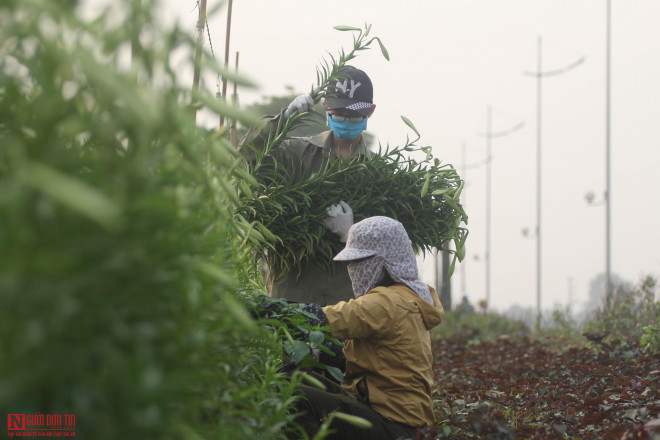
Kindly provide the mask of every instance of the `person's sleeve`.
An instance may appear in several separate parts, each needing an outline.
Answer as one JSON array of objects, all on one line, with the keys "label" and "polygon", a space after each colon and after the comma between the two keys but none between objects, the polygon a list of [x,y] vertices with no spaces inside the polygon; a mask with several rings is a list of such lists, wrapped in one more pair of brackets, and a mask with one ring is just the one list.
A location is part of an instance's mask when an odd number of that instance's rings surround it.
[{"label": "person's sleeve", "polygon": [[387,335],[392,327],[396,306],[389,296],[381,293],[373,292],[362,297],[357,300],[352,300],[323,308],[326,318],[327,325],[333,329],[333,336],[339,339],[363,338],[372,337],[383,337]]}]

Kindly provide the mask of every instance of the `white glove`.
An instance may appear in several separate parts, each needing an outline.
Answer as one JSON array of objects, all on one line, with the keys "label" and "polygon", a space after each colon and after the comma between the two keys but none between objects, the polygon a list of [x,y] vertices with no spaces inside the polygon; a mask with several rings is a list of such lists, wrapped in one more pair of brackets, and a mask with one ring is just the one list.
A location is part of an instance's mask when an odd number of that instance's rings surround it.
[{"label": "white glove", "polygon": [[338,204],[332,205],[325,210],[329,217],[322,221],[330,231],[338,235],[341,242],[346,242],[349,230],[354,222],[353,212],[350,206],[344,201],[340,201]]},{"label": "white glove", "polygon": [[292,101],[284,112],[285,118],[289,118],[296,112],[300,114],[308,111],[314,104],[312,97],[308,94],[304,95],[299,95]]}]

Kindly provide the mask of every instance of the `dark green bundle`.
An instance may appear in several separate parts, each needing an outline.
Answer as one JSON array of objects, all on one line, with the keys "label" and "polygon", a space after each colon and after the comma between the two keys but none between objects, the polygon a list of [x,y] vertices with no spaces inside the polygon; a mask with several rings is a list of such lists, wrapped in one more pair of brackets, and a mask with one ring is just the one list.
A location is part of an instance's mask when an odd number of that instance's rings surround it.
[{"label": "dark green bundle", "polygon": [[[239,213],[249,221],[261,222],[270,232],[269,249],[263,254],[270,266],[282,271],[297,270],[301,275],[310,262],[314,262],[329,271],[333,270],[332,258],[343,246],[321,221],[327,217],[326,208],[343,200],[352,207],[356,222],[371,216],[388,216],[401,221],[406,229],[416,252],[435,248],[452,253],[462,260],[467,231],[460,223],[467,223],[467,216],[458,202],[463,183],[452,165],[441,165],[438,159],[433,158],[428,147],[419,148],[409,141],[404,147],[382,151],[369,160],[356,160],[328,166],[310,179],[293,181],[283,168],[274,166],[264,167],[255,175],[262,184],[250,197],[243,200]],[[426,157],[419,163],[409,156],[422,152]],[[456,252],[448,248],[448,241],[454,241]],[[403,119],[412,127],[410,121]]]}]

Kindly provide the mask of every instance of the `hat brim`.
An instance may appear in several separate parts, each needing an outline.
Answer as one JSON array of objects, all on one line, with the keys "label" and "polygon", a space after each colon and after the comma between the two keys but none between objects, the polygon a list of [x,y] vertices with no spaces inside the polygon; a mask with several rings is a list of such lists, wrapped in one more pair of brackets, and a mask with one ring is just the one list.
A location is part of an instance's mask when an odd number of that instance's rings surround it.
[{"label": "hat brim", "polygon": [[335,261],[349,261],[361,259],[374,256],[377,253],[373,250],[354,248],[350,248],[346,247],[336,255],[333,259]]},{"label": "hat brim", "polygon": [[323,105],[326,110],[346,109],[357,112],[363,116],[369,117],[371,110],[373,104],[352,99],[335,97],[329,97],[329,96],[324,99]]}]

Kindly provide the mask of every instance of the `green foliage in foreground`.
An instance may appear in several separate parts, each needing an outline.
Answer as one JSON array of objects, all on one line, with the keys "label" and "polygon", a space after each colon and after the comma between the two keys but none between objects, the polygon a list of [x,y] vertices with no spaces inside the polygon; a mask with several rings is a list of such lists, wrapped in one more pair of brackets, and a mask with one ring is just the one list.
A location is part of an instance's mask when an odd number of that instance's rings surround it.
[{"label": "green foliage in foreground", "polygon": [[[77,436],[90,439],[199,438],[282,438],[297,382],[277,373],[282,361],[282,345],[268,328],[257,326],[236,299],[236,292],[256,271],[240,245],[255,237],[232,223],[231,201],[237,197],[229,182],[248,179],[234,150],[220,135],[198,128],[190,108],[191,93],[180,88],[169,56],[175,48],[192,54],[195,48],[186,31],[162,31],[151,25],[151,10],[130,7],[147,1],[116,4],[128,21],[113,24],[108,13],[89,23],[76,18],[74,1],[11,0],[0,5],[0,220],[0,413],[74,414]],[[216,110],[250,124],[251,116],[217,104]],[[202,91],[194,97],[197,102],[216,102]],[[132,68],[126,63],[133,42]]]}]

